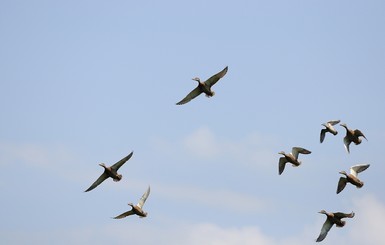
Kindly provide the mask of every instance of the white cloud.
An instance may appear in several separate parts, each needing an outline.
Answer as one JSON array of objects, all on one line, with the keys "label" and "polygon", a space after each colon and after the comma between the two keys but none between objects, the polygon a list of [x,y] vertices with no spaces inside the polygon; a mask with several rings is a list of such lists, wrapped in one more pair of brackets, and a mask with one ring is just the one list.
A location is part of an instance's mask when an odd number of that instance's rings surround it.
[{"label": "white cloud", "polygon": [[88,172],[73,171],[75,169],[81,171],[82,167],[79,163],[79,158],[68,148],[62,145],[47,145],[27,143],[21,144],[14,144],[6,142],[0,142],[0,163],[7,167],[12,166],[14,170],[18,167],[28,166],[46,171],[71,179],[81,180]]},{"label": "white cloud", "polygon": [[222,152],[221,148],[222,148],[220,143],[215,137],[213,133],[207,127],[203,127],[198,129],[189,135],[183,140],[183,144],[186,149],[195,155],[199,156],[200,157],[215,157]]},{"label": "white cloud", "polygon": [[354,222],[351,222],[352,228],[351,236],[354,240],[353,244],[366,244],[370,245],[385,244],[385,237],[383,233],[385,225],[385,204],[372,195],[368,195],[354,201],[356,211],[354,210],[356,214]]},{"label": "white cloud", "polygon": [[258,228],[253,226],[247,227],[243,227],[239,228],[237,227],[225,228],[212,224],[206,223],[208,224],[198,224],[192,227],[184,244],[195,245],[201,244],[214,245],[234,245],[243,244],[247,245],[250,244],[269,245],[273,245],[274,243],[271,239],[263,234]]},{"label": "white cloud", "polygon": [[257,133],[253,133],[237,139],[232,139],[222,138],[216,135],[207,127],[201,127],[196,130],[187,136],[181,141],[185,151],[197,157],[204,158],[222,158],[231,159],[236,164],[241,164],[244,166],[252,167],[269,166],[272,162],[276,162],[276,154],[272,151],[273,139],[269,137],[261,135]]},{"label": "white cloud", "polygon": [[155,244],[160,245],[164,244],[171,245],[177,245],[181,244],[192,245],[199,245],[203,244],[212,245],[226,245],[245,244],[274,245],[270,238],[266,237],[257,227],[238,227],[225,228],[211,223],[191,224],[180,222],[176,225],[171,225],[166,221],[163,225],[153,226],[149,218],[143,219],[132,216],[123,220],[114,220],[102,226],[72,227],[68,229],[59,229],[30,232],[32,231],[5,232],[7,233],[0,232],[1,237],[0,240],[12,244],[73,244],[130,244]]},{"label": "white cloud", "polygon": [[211,209],[213,208],[220,209],[228,210],[230,211],[236,208],[238,212],[245,213],[252,212],[254,213],[264,211],[273,207],[268,201],[257,198],[253,196],[230,191],[226,190],[210,189],[212,190],[206,188],[204,189],[194,187],[184,186],[167,186],[160,184],[156,186],[158,194],[159,194],[176,201],[186,201],[206,206]]},{"label": "white cloud", "polygon": [[0,146],[2,159],[1,160],[2,164],[10,164],[14,165],[19,163],[24,164],[42,167],[49,165],[52,158],[53,152],[43,148],[43,147],[32,144],[19,144],[19,145],[7,143],[1,143]]},{"label": "white cloud", "polygon": [[[169,202],[186,203],[192,203],[195,205],[201,205],[208,209],[218,209],[231,212],[236,208],[237,212],[243,214],[264,212],[273,210],[275,208],[275,204],[268,200],[251,195],[223,189],[211,188],[201,188],[193,186],[178,184],[180,185],[171,184],[167,184],[160,182],[151,182],[151,193]],[[123,190],[134,190],[139,192],[139,194],[144,191],[142,187],[147,187],[148,184],[139,179],[132,179],[127,180],[127,185],[116,185],[110,182],[109,185],[113,188]]]}]

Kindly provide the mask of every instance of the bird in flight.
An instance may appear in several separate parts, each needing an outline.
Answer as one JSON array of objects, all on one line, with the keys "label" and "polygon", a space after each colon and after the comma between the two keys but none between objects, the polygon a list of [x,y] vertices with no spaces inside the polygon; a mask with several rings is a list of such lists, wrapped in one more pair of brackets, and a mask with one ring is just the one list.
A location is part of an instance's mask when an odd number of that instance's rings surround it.
[{"label": "bird in flight", "polygon": [[341,121],[339,120],[331,120],[333,121],[329,121],[326,123],[322,124],[325,128],[321,130],[320,137],[320,143],[324,142],[325,134],[328,132],[334,135],[337,135],[338,133],[333,126],[339,123]]},{"label": "bird in flight", "polygon": [[104,168],[104,171],[100,176],[85,192],[87,192],[92,190],[95,188],[108,178],[110,177],[116,182],[120,181],[122,179],[122,175],[117,172],[120,167],[127,161],[132,157],[133,153],[132,151],[130,154],[114,164],[114,165],[108,167],[103,163],[98,164]]},{"label": "bird in flight", "polygon": [[358,188],[360,188],[365,184],[359,179],[358,178],[358,173],[359,173],[367,169],[370,165],[371,164],[360,164],[358,165],[352,166],[350,169],[350,174],[348,174],[344,171],[338,172],[341,174],[345,175],[345,177],[340,177],[337,188],[337,194],[341,192],[345,187],[348,182],[354,185]]},{"label": "bird in flight", "polygon": [[202,83],[198,77],[191,79],[198,82],[198,86],[190,92],[187,96],[177,103],[175,104],[180,105],[187,103],[198,96],[202,93],[205,93],[207,97],[211,97],[214,96],[215,92],[211,90],[211,87],[220,79],[227,73],[228,69],[227,65],[223,70],[207,79],[207,80],[203,82]]},{"label": "bird in flight", "polygon": [[353,130],[348,128],[346,124],[340,124],[340,126],[344,127],[346,130],[346,135],[343,140],[344,141],[344,145],[347,152],[350,153],[350,151],[349,147],[351,143],[352,142],[353,142],[357,145],[359,145],[362,141],[360,137],[364,137],[367,141],[367,139],[363,133],[359,130],[357,129]]},{"label": "bird in flight", "polygon": [[113,218],[116,219],[121,219],[130,215],[134,215],[135,214],[142,218],[146,217],[147,216],[147,212],[144,212],[142,208],[148,197],[150,192],[150,186],[149,186],[145,193],[142,196],[139,201],[136,205],[131,204],[133,203],[128,203],[128,205],[132,207],[132,209],[119,215]]},{"label": "bird in flight", "polygon": [[328,217],[327,218],[323,225],[319,236],[316,240],[316,242],[320,242],[323,241],[334,224],[337,226],[335,227],[341,227],[345,226],[346,222],[347,221],[343,221],[342,218],[353,218],[355,214],[353,213],[355,212],[347,213],[338,212],[334,213],[329,213],[324,210],[322,210],[318,213],[324,214]]},{"label": "bird in flight", "polygon": [[283,157],[280,157],[279,162],[279,174],[280,176],[283,172],[285,168],[287,162],[293,163],[292,164],[293,166],[298,167],[301,163],[301,161],[298,161],[298,157],[299,153],[304,154],[309,154],[312,152],[308,150],[300,147],[293,147],[292,150],[293,151],[289,153],[285,153],[284,151],[277,153],[283,155]]}]

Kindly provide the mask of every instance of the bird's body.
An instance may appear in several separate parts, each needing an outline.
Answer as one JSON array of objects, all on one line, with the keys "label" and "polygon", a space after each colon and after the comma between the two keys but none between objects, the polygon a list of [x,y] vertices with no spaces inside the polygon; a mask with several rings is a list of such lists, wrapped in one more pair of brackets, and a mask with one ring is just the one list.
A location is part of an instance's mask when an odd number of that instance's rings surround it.
[{"label": "bird's body", "polygon": [[316,242],[320,242],[324,240],[327,235],[327,234],[334,224],[337,226],[335,227],[341,227],[345,226],[346,222],[341,219],[344,218],[353,218],[355,214],[353,213],[355,212],[347,213],[338,212],[334,213],[329,213],[324,210],[322,210],[318,213],[324,214],[328,217],[327,218],[323,225],[319,236],[316,241]]},{"label": "bird's body", "polygon": [[122,176],[121,174],[117,174],[119,173],[114,169],[110,167],[112,166],[107,167],[104,163],[102,163],[98,165],[101,166],[105,169],[104,171],[107,175],[113,179],[113,181],[117,182],[121,180]]},{"label": "bird's body", "polygon": [[150,187],[148,187],[148,188],[144,194],[142,196],[137,205],[133,205],[132,203],[127,204],[132,207],[131,210],[130,210],[119,215],[113,218],[116,219],[121,219],[128,216],[133,215],[137,215],[142,218],[147,216],[147,212],[143,211],[143,206],[149,195],[150,191]]},{"label": "bird's body", "polygon": [[280,176],[283,172],[285,168],[287,162],[289,162],[294,166],[298,167],[301,163],[301,161],[298,161],[298,157],[299,153],[304,154],[309,154],[312,152],[310,151],[300,147],[293,147],[291,153],[286,153],[282,151],[277,154],[280,154],[284,156],[279,159],[279,174]]},{"label": "bird's body", "polygon": [[339,123],[341,121],[339,120],[331,120],[333,121],[329,121],[326,123],[322,124],[325,128],[321,130],[320,137],[320,143],[324,142],[325,134],[328,132],[334,135],[337,135],[338,133],[336,129],[333,126]]},{"label": "bird's body", "polygon": [[350,170],[350,174],[348,174],[344,171],[338,172],[341,174],[345,175],[345,177],[340,177],[337,188],[337,194],[341,192],[345,187],[347,183],[350,183],[359,188],[363,187],[364,184],[365,183],[358,178],[358,173],[359,173],[367,169],[370,165],[371,164],[362,164],[360,165],[356,165],[351,167]]},{"label": "bird's body", "polygon": [[187,96],[177,103],[177,105],[181,105],[187,103],[196,97],[203,93],[208,97],[210,97],[214,96],[215,92],[211,90],[211,87],[221,78],[227,73],[228,67],[226,66],[223,70],[207,79],[207,80],[203,82],[202,83],[198,77],[191,79],[198,82],[198,86],[187,95]]},{"label": "bird's body", "polygon": [[116,182],[120,181],[122,179],[122,175],[117,172],[120,167],[127,161],[132,157],[133,153],[132,151],[130,154],[119,161],[113,165],[108,167],[104,164],[105,163],[98,164],[104,168],[104,171],[100,176],[85,192],[91,191],[91,190],[95,188],[105,180],[110,177]]},{"label": "bird's body", "polygon": [[357,129],[353,130],[348,128],[346,124],[339,124],[346,129],[346,135],[343,140],[345,148],[348,153],[350,153],[350,151],[349,147],[351,143],[352,142],[358,145],[362,142],[361,138],[358,137],[364,137],[367,141],[367,139],[363,133],[359,130]]}]

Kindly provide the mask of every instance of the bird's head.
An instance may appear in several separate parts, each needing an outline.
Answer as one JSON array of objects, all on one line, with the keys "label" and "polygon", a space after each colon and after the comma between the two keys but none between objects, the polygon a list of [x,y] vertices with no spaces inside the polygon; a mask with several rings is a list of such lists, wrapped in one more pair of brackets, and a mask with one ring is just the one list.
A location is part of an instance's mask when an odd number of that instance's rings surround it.
[{"label": "bird's head", "polygon": [[200,82],[200,78],[196,77],[191,79],[194,80],[198,82],[199,84]]},{"label": "bird's head", "polygon": [[278,154],[285,155],[285,152],[284,151],[280,151],[279,153],[278,151]]},{"label": "bird's head", "polygon": [[319,211],[318,213],[327,215],[327,212],[324,210]]},{"label": "bird's head", "polygon": [[103,163],[101,163],[98,165],[104,168],[106,168],[106,165]]},{"label": "bird's head", "polygon": [[344,175],[347,176],[347,173],[344,171],[340,171],[339,173]]},{"label": "bird's head", "polygon": [[339,125],[347,129],[347,125],[344,123],[342,123]]},{"label": "bird's head", "polygon": [[134,207],[133,203],[128,203],[129,206]]}]

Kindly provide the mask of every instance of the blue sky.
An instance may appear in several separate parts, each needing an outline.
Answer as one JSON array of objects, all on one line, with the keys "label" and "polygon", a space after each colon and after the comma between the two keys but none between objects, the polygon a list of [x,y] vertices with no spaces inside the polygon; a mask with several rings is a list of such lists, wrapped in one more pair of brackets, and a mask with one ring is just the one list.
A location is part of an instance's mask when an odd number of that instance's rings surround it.
[{"label": "blue sky", "polygon": [[[382,142],[385,136],[384,95],[385,64],[384,1],[141,1],[0,1],[0,76],[1,90],[0,173],[1,207],[0,242],[6,244],[128,244],[253,244],[270,245],[293,244],[314,244],[326,216],[316,213],[322,209],[357,213],[342,229],[332,228],[323,244],[385,244],[381,231],[385,224],[384,165],[382,161]],[[327,135],[323,144],[318,143],[321,124],[332,119],[339,119],[353,129],[360,128],[369,140],[357,146],[352,144],[350,155],[343,148],[344,128],[337,126],[338,136]],[[209,99],[202,95],[183,106],[174,105],[196,86],[193,76],[205,79],[226,67],[230,67],[228,73],[213,88],[215,96]],[[103,171],[97,163],[113,164],[132,151],[134,155],[120,170],[123,178],[118,184],[109,179],[90,193],[83,193]],[[335,193],[340,171],[359,163],[370,163],[370,168],[358,176],[366,183],[361,190],[349,185],[339,196]],[[303,163],[299,168],[287,167],[282,175],[278,175],[278,151],[290,151],[294,145],[310,149],[313,154],[300,156]],[[137,202],[149,184],[152,191],[143,209],[149,213],[148,218],[128,217],[119,221],[110,218],[129,209],[128,202]]]}]

